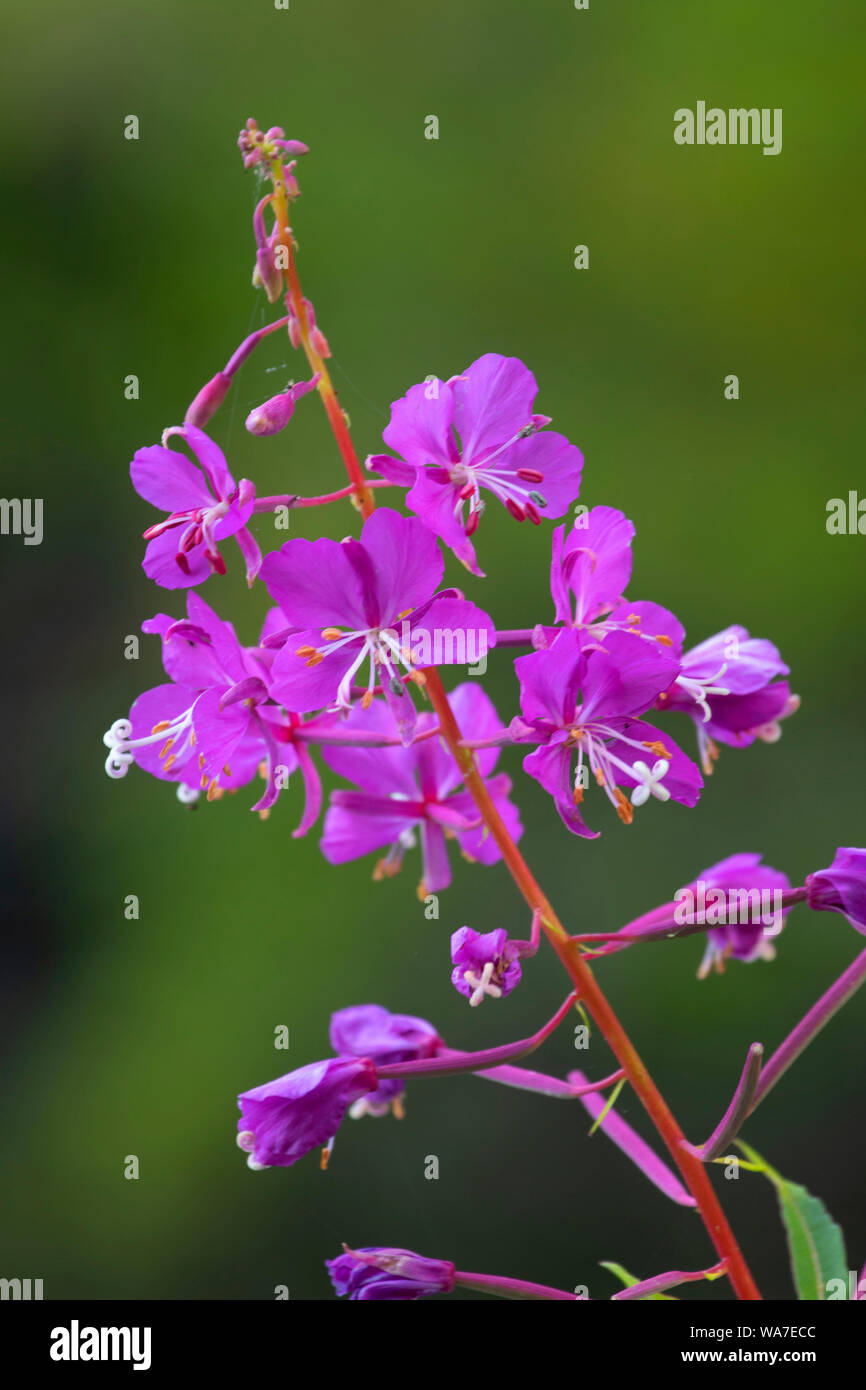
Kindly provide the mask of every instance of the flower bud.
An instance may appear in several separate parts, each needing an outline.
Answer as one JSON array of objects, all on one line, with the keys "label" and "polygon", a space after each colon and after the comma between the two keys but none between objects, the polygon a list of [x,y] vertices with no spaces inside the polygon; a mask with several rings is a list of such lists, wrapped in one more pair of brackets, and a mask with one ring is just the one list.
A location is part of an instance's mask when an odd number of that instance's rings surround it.
[{"label": "flower bud", "polygon": [[248,431],[256,435],[264,436],[273,435],[284,429],[293,414],[296,401],[316,387],[319,380],[318,372],[311,380],[293,384],[285,392],[271,398],[248,414],[245,424]]},{"label": "flower bud", "polygon": [[218,372],[199,392],[189,406],[185,415],[185,423],[202,429],[221,405],[231,385],[231,378],[222,372]]}]

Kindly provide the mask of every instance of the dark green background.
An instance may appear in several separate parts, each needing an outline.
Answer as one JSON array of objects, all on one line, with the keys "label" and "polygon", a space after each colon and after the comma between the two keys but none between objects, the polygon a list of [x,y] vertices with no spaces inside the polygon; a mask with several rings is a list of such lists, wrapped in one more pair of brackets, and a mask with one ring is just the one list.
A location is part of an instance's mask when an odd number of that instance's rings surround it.
[{"label": "dark green background", "polygon": [[[294,1298],[331,1298],[322,1263],[341,1243],[405,1245],[477,1269],[613,1293],[598,1260],[617,1259],[640,1276],[710,1260],[698,1218],[670,1204],[572,1107],[465,1079],[414,1084],[406,1118],[344,1125],[326,1177],[314,1159],[253,1176],[234,1146],[235,1094],[286,1069],[273,1027],[291,1028],[290,1067],[325,1055],[330,1010],[368,1000],[430,1018],[454,1046],[492,1045],[536,1028],[563,990],[557,963],[544,951],[513,998],[472,1013],[449,986],[448,934],[457,927],[527,926],[505,871],[458,864],[438,922],[426,922],[415,897],[416,864],[391,883],[370,883],[371,862],[330,869],[311,837],[292,842],[300,801],[295,785],[263,825],[244,794],[186,814],[169,788],[134,770],[123,784],[104,777],[102,731],[162,675],[156,642],[144,638],[139,662],[123,660],[124,637],[158,609],[181,613],[182,596],[157,592],[140,573],[141,532],[154,515],[131,491],[126,467],[135,447],[154,442],[264,313],[250,282],[255,177],[243,173],[234,140],[247,115],[309,143],[295,215],[302,279],[334,352],[334,376],[361,454],[377,450],[390,402],[429,373],[451,376],[487,350],[521,356],[540,380],[539,406],[585,453],[583,501],[623,507],[638,525],[633,593],[675,608],[695,642],[735,621],[779,643],[804,704],[778,746],[725,752],[697,810],[652,804],[627,831],[591,796],[597,843],[574,840],[507,752],[525,822],[524,851],[569,925],[615,929],[722,856],[754,848],[798,882],[842,844],[863,843],[863,537],[826,535],[826,500],[865,486],[862,456],[863,7],[855,3],[601,3],[578,13],[567,0],[440,0],[434,5],[312,2],[90,4],[8,15],[3,151],[7,337],[3,494],[45,498],[44,545],[0,540],[8,645],[3,696],[7,909],[4,1276],[43,1277],[47,1297],[268,1299],[284,1283]],[[688,1134],[700,1140],[721,1114],[752,1039],[773,1047],[863,943],[841,918],[796,913],[776,960],[696,982],[700,942],[633,950],[598,971]],[[855,1000],[777,1089],[745,1133],[778,1169],[822,1196],[846,1231],[852,1268],[866,1257],[862,1159],[862,999]],[[302,367],[281,336],[260,349],[212,427],[237,476],[251,476],[263,492],[341,487],[341,464],[316,401],[304,401],[286,434],[262,442],[244,434],[243,415]],[[505,627],[547,619],[549,538],[490,507],[479,540],[487,581],[448,572]],[[676,147],[672,112],[697,103],[784,108],[784,149]],[[791,1296],[771,1187],[749,1174],[718,1186],[765,1295]],[[266,604],[263,587],[247,595],[231,545],[229,577],[203,590],[250,642]],[[504,718],[515,711],[516,688],[506,654],[492,658],[487,686]],[[348,505],[293,521],[294,534],[344,534],[355,522]],[[576,1061],[566,1030],[537,1061],[560,1075]],[[618,1108],[648,1135],[638,1102],[624,1092]],[[597,1076],[611,1065],[600,1040],[585,1065]],[[574,244],[590,245],[590,270],[572,269]],[[123,920],[126,894],[141,896],[140,921]],[[141,400],[123,400],[126,374],[140,375]],[[685,1290],[685,1297],[729,1297],[719,1284]],[[141,1179],[123,1180],[124,1155],[139,1155]],[[740,376],[740,401],[723,399],[725,374]],[[140,141],[123,140],[123,118],[139,115]],[[440,1181],[423,1179],[427,1154],[440,1157]],[[439,116],[439,142],[423,139],[426,115]]]}]

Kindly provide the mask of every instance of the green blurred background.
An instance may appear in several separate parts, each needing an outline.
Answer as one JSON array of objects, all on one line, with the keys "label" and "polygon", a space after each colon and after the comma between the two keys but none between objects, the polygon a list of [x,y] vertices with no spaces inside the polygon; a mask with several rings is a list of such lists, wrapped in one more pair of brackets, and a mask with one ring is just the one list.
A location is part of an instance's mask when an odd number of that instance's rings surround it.
[{"label": "green blurred background", "polygon": [[[615,1258],[639,1275],[709,1262],[698,1218],[668,1203],[600,1134],[589,1140],[584,1110],[464,1079],[413,1085],[405,1118],[345,1124],[326,1177],[313,1156],[293,1169],[251,1175],[234,1145],[236,1092],[325,1054],[330,1010],[372,1000],[431,1019],[454,1046],[487,1046],[535,1029],[563,989],[557,963],[543,952],[508,1003],[471,1012],[449,986],[448,934],[460,925],[526,927],[506,871],[458,864],[438,922],[427,922],[415,896],[416,864],[391,883],[370,883],[371,861],[329,869],[312,835],[296,843],[297,785],[262,824],[245,793],[186,813],[169,788],[134,770],[122,784],[104,777],[102,731],[162,675],[156,641],[143,638],[140,661],[124,660],[124,637],[158,609],[180,613],[183,596],[156,592],[140,572],[141,532],[154,518],[127,481],[132,450],[156,440],[265,312],[250,284],[255,176],[242,172],[235,135],[250,114],[310,144],[294,219],[303,283],[334,350],[334,376],[361,454],[378,450],[390,402],[429,373],[451,376],[487,350],[521,356],[540,380],[539,406],[585,453],[583,501],[623,507],[638,526],[633,594],[674,607],[695,642],[735,621],[778,642],[804,703],[777,746],[725,752],[697,810],[652,804],[627,831],[592,797],[597,843],[574,840],[510,752],[530,863],[573,928],[614,929],[726,854],[755,849],[798,882],[842,844],[863,843],[863,537],[826,534],[826,500],[862,487],[862,6],[855,3],[619,3],[577,12],[567,0],[440,0],[432,6],[316,0],[117,5],[81,0],[75,7],[7,14],[3,227],[9,349],[3,494],[45,498],[45,543],[1,540],[6,620],[5,865],[4,1276],[43,1277],[46,1297],[205,1299],[330,1298],[322,1261],[347,1243],[404,1245],[481,1269],[612,1294],[598,1260]],[[751,1040],[773,1048],[863,943],[841,918],[798,912],[781,938],[778,960],[696,982],[701,942],[633,950],[598,971],[688,1134],[699,1141],[723,1111]],[[862,998],[833,1023],[750,1123],[746,1136],[779,1169],[823,1197],[847,1233],[852,1268],[866,1258],[866,1204],[862,1182]],[[245,412],[302,370],[281,334],[258,350],[212,427],[234,470],[267,492],[341,487],[341,465],[317,403],[304,401],[285,435],[261,441],[244,434]],[[486,582],[448,571],[506,627],[547,618],[549,538],[490,508],[479,538]],[[676,147],[672,112],[697,103],[784,108],[784,149]],[[749,1174],[718,1187],[766,1296],[792,1295],[770,1185]],[[267,603],[263,587],[247,595],[231,546],[229,576],[203,590],[250,642]],[[355,521],[348,506],[292,520],[294,534],[345,534]],[[493,656],[487,686],[504,719],[516,710],[510,659]],[[561,1074],[576,1060],[567,1031],[550,1041],[536,1063]],[[597,1076],[611,1066],[601,1040],[577,1059]],[[626,1091],[618,1109],[648,1135],[638,1102]],[[289,1059],[272,1045],[278,1024],[291,1028]],[[740,376],[740,401],[723,399],[725,374]],[[589,244],[590,270],[572,268],[575,244]],[[140,117],[139,142],[122,138],[125,115]],[[718,1284],[684,1291],[688,1298],[729,1296]],[[123,919],[128,893],[140,895],[140,921]],[[125,1155],[140,1157],[140,1180],[123,1179]],[[140,400],[123,399],[127,374],[141,377]],[[439,116],[439,141],[424,140],[426,115]],[[423,1178],[429,1154],[440,1157],[439,1181]]]}]

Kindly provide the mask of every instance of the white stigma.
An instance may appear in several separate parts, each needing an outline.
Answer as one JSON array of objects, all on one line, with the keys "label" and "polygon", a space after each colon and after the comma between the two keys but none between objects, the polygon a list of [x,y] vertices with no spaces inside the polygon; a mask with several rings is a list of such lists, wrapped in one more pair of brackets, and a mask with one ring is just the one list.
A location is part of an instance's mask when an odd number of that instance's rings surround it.
[{"label": "white stigma", "polygon": [[111,778],[118,779],[124,777],[133,759],[133,753],[129,743],[132,733],[132,723],[124,717],[115,721],[103,736],[103,742],[110,750],[105,762],[105,771]]},{"label": "white stigma", "polygon": [[494,972],[494,961],[487,961],[480,977],[473,971],[464,971],[464,980],[472,987],[473,991],[469,1001],[471,1007],[477,1007],[487,995],[493,998],[502,998],[502,989],[491,982]]},{"label": "white stigma", "polygon": [[667,801],[670,797],[670,791],[662,784],[662,780],[669,770],[670,764],[668,760],[661,758],[656,761],[651,768],[641,760],[635,761],[632,767],[633,774],[640,779],[639,785],[633,789],[630,800],[633,806],[638,807],[646,803],[651,794],[662,801]]}]

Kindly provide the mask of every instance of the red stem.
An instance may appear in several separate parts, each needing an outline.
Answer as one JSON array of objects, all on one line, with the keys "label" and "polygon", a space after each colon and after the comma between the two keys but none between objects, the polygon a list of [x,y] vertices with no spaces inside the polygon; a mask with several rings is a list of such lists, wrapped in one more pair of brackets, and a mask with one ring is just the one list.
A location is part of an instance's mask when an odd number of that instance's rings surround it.
[{"label": "red stem", "polygon": [[[533,913],[537,912],[546,935],[653,1122],[693,1196],[714,1247],[727,1266],[732,1286],[740,1300],[757,1300],[761,1297],[702,1163],[682,1146],[688,1142],[582,955],[579,945],[572,941],[512,839],[478,771],[472,751],[463,745],[463,737],[435,667],[425,670],[427,692],[439,719],[441,732],[463,776],[464,781],[520,892]],[[279,159],[270,162],[274,186],[274,209],[287,260],[287,300],[300,325],[303,345],[312,371],[320,374],[318,387],[359,508],[365,520],[376,506],[369,485],[365,480],[324,361],[311,345],[308,319],[295,263],[283,167]]]}]

